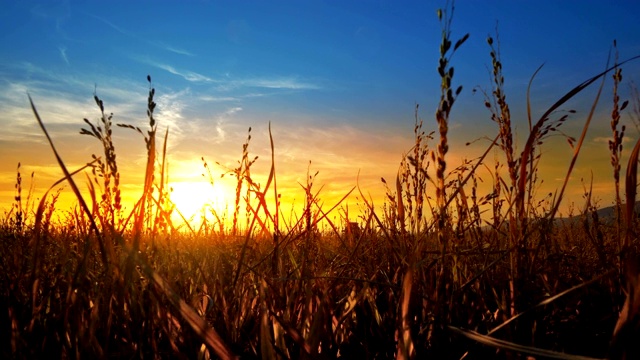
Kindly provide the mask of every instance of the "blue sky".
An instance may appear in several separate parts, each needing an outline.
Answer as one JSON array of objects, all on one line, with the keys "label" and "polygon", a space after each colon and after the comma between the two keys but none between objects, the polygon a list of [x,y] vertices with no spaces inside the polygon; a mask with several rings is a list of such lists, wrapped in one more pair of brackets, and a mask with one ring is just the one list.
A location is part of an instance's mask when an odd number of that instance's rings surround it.
[{"label": "blue sky", "polygon": [[[441,30],[435,10],[446,5],[444,1],[173,1],[0,1],[0,127],[0,203],[6,204],[12,200],[16,163],[21,160],[26,172],[36,171],[37,186],[45,188],[60,175],[29,109],[25,92],[29,92],[61,147],[65,161],[80,167],[99,149],[96,142],[77,134],[84,118],[96,119],[99,115],[92,98],[94,90],[105,101],[106,111],[115,113],[115,121],[144,126],[148,73],[156,87],[160,128],[169,127],[174,181],[192,184],[201,180],[201,157],[233,166],[249,126],[253,127],[252,149],[269,164],[267,122],[272,122],[282,183],[289,183],[291,192],[297,191],[311,159],[313,169],[320,169],[319,182],[326,184],[327,199],[345,192],[355,184],[358,170],[365,190],[378,194],[381,189],[379,177],[393,177],[403,153],[411,148],[415,103],[419,103],[427,129],[435,129],[433,114],[438,101],[439,81],[436,69]],[[507,93],[519,138],[524,138],[526,122],[524,110],[526,86],[535,69],[545,63],[532,88],[533,115],[541,113],[567,90],[604,68],[613,39],[617,39],[621,59],[640,54],[640,3],[633,1],[457,1],[452,25],[454,39],[470,32],[470,38],[453,57],[454,85],[465,86],[451,117],[452,144],[451,158],[455,161],[474,154],[463,143],[496,133],[480,93],[472,94],[473,87],[490,88],[487,36],[498,27]],[[144,158],[144,145],[136,134],[119,129],[115,140],[127,175],[124,184],[134,191],[140,180],[135,171]],[[591,151],[605,170],[608,165],[606,146],[610,93],[605,93],[585,151]],[[591,91],[568,105],[577,109],[576,126],[566,126],[577,137],[583,116],[594,97]],[[549,171],[550,183],[565,169],[567,162],[551,156],[541,167]],[[636,62],[623,69],[624,80],[637,79],[640,63]],[[567,154],[572,150],[561,141],[543,151]],[[605,199],[611,177],[603,177],[598,183]],[[629,131],[629,140],[637,139],[637,133]]]}]

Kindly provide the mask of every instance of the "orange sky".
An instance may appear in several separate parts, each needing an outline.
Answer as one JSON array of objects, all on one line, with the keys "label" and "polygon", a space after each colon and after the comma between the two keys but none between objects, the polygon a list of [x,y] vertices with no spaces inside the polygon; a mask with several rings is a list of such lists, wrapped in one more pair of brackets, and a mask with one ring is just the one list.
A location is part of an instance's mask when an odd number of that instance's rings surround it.
[{"label": "orange sky", "polygon": [[[299,184],[304,184],[308,166],[311,160],[310,173],[319,172],[314,185],[315,191],[323,186],[320,196],[327,210],[357,184],[358,172],[360,188],[369,196],[380,206],[384,198],[384,188],[379,178],[385,177],[392,185],[403,153],[409,151],[412,144],[411,128],[408,121],[405,131],[381,128],[364,128],[340,124],[330,127],[319,127],[309,123],[283,129],[274,121],[272,128],[275,145],[278,188],[286,208],[287,204],[294,201],[300,212],[304,201],[304,192]],[[198,137],[172,145],[176,140],[170,130],[169,141],[169,183],[174,189],[173,200],[188,218],[206,203],[221,213],[233,201],[235,181],[228,177],[219,179],[225,168],[215,165],[216,161],[229,167],[235,166],[240,158],[242,144],[248,131],[239,126],[225,129],[224,141],[218,141],[206,131]],[[15,194],[16,165],[20,160],[23,180],[24,198],[31,183],[30,174],[34,172],[34,196],[39,197],[54,182],[62,176],[44,137],[40,136],[33,119],[32,135],[34,139],[27,147],[15,142],[10,150],[6,149],[2,164],[0,200],[5,210],[9,208]],[[607,102],[603,101],[601,111],[593,125],[572,177],[562,211],[567,212],[571,201],[578,210],[583,206],[583,186],[580,179],[584,179],[587,186],[592,172],[594,194],[602,206],[610,205],[613,198],[613,180],[606,140],[607,132]],[[140,196],[144,173],[145,155],[144,143],[140,135],[127,129],[115,128],[115,142],[121,174],[121,187],[125,201],[134,201]],[[542,147],[540,196],[558,188],[567,171],[572,150],[563,138],[550,138]],[[89,160],[92,153],[100,154],[99,142],[70,130],[58,132],[54,140],[68,168],[77,169]],[[489,141],[481,140],[469,146],[464,143],[479,138],[457,125],[454,116],[451,133],[451,150],[448,155],[450,170],[464,159],[474,159],[486,149]],[[270,165],[270,154],[267,124],[256,121],[249,149],[251,156],[256,155],[260,157],[252,169],[252,176],[264,186]],[[75,202],[69,186],[65,186],[57,207],[62,210],[69,208]],[[358,213],[358,206],[363,204],[355,191],[347,200],[351,217]],[[206,172],[201,160],[203,155],[211,167],[215,181],[213,189],[202,174]],[[564,129],[567,133],[578,137],[582,120],[577,118]],[[484,162],[491,168],[502,155],[493,150]],[[37,106],[45,123],[50,118],[47,105]],[[630,151],[635,130],[632,125],[628,131],[632,135],[626,141],[625,155]],[[492,180],[486,173],[480,177],[486,182],[480,186],[482,195]],[[87,177],[79,174],[75,179],[86,189]],[[489,126],[482,126],[488,137],[496,131]],[[433,119],[424,119],[429,129],[434,129]],[[518,129],[520,149],[525,141]],[[131,203],[125,203],[126,209],[131,209]],[[334,218],[340,219],[340,213],[334,213]]]}]

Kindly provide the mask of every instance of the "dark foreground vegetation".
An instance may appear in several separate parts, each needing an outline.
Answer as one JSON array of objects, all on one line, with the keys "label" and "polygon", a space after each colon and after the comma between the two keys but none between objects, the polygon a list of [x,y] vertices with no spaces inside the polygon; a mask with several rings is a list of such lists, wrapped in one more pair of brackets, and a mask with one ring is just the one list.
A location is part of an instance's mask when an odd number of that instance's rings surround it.
[{"label": "dark foreground vegetation", "polygon": [[[174,210],[166,184],[166,134],[157,145],[154,94],[149,77],[148,130],[122,123],[115,129],[101,99],[94,97],[101,113],[97,124],[87,120],[81,133],[96,138],[104,150],[83,169],[67,169],[32,102],[33,111],[57,158],[65,181],[78,198],[78,208],[53,221],[57,194],[44,194],[33,209],[23,197],[23,181],[18,167],[15,204],[2,220],[0,231],[0,358],[188,358],[373,359],[402,358],[466,359],[544,357],[575,358],[617,356],[618,349],[608,350],[624,299],[623,265],[636,246],[637,219],[634,211],[639,141],[627,162],[622,162],[622,140],[625,129],[618,121],[627,104],[616,95],[622,80],[622,62],[615,56],[610,67],[569,91],[537,119],[529,117],[529,132],[521,149],[516,149],[497,41],[488,38],[493,84],[485,94],[487,113],[498,129],[483,155],[453,168],[447,163],[449,116],[462,87],[454,87],[452,57],[469,35],[451,41],[451,7],[437,12],[443,27],[438,70],[442,80],[434,133],[425,131],[416,111],[415,142],[402,160],[396,179],[383,180],[388,200],[378,208],[360,192],[364,206],[357,220],[342,211],[343,222],[336,224],[325,215],[341,209],[341,201],[327,209],[321,208],[313,176],[306,175],[306,201],[294,218],[281,215],[275,161],[263,185],[253,180],[249,170],[256,160],[249,155],[249,138],[242,148],[242,158],[229,174],[237,179],[235,210],[227,223],[216,214],[217,221],[177,230],[171,219]],[[610,146],[615,208],[613,217],[600,219],[587,185],[582,208],[570,222],[555,219],[593,113],[556,112],[588,86],[600,87],[594,106],[608,77],[614,77]],[[148,155],[143,194],[130,214],[122,209],[116,153],[111,137],[113,131],[138,131],[144,138]],[[550,134],[566,136],[574,155],[563,186],[551,196],[537,197],[542,145]],[[583,121],[585,131],[575,139],[558,131],[565,121]],[[75,173],[90,172],[91,193],[83,198],[76,184]],[[493,188],[486,194],[478,193],[479,172],[488,170]],[[640,98],[631,99],[637,122]],[[345,197],[361,190],[357,188],[345,190]],[[621,349],[629,343],[616,338]]]}]

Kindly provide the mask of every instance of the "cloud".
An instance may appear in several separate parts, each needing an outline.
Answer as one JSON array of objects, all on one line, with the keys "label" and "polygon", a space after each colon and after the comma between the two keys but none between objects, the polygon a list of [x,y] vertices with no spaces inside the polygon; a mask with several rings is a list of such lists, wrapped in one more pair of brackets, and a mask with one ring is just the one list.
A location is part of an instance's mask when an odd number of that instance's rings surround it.
[{"label": "cloud", "polygon": [[[218,91],[230,91],[234,89],[245,88],[259,88],[277,90],[314,90],[321,89],[322,86],[301,80],[294,76],[284,77],[285,76],[240,78],[235,79],[226,73],[226,77],[216,79],[193,71],[187,70],[179,69],[169,64],[159,62],[143,57],[133,56],[132,58],[137,61],[143,63],[156,67],[183,78],[188,81],[199,83],[216,83]],[[205,101],[220,101],[210,97]],[[265,94],[251,94],[251,96],[262,96]],[[231,98],[225,98],[225,101]]]},{"label": "cloud", "polygon": [[600,143],[607,143],[612,139],[609,137],[604,137],[600,136],[602,137],[597,137],[593,138],[593,142]]},{"label": "cloud", "polygon": [[176,69],[170,65],[154,63],[152,65],[176,75],[183,77],[186,80],[192,82],[212,82],[213,80],[207,76],[196,73],[196,72],[180,70]]},{"label": "cloud", "polygon": [[236,97],[225,96],[219,97],[207,95],[203,95],[203,96],[198,97],[198,100],[206,102],[222,102],[237,101],[240,99]]},{"label": "cloud", "polygon": [[31,94],[33,101],[47,125],[54,125],[69,124],[73,122],[69,115],[86,106],[72,100],[67,96],[47,87],[42,81],[9,81],[4,79],[4,86],[0,87],[0,124],[5,130],[0,135],[0,141],[10,141],[41,142],[41,132],[37,127],[31,110],[28,104],[27,93]]},{"label": "cloud", "polygon": [[223,126],[224,124],[224,119],[220,118],[216,120],[216,130],[218,137],[219,141],[224,141],[225,137],[226,137],[226,133]]},{"label": "cloud", "polygon": [[227,133],[224,125],[228,122],[229,118],[233,117],[237,113],[243,110],[241,107],[234,107],[228,109],[219,115],[215,118],[216,124],[215,128],[217,135],[216,143],[223,142],[226,138]]},{"label": "cloud", "polygon": [[[45,71],[44,69],[29,63],[20,63],[7,66],[4,71],[0,71],[0,124],[6,130],[0,134],[0,140],[39,142],[43,140],[36,124],[27,99],[29,93],[49,130],[56,136],[75,136],[83,125],[82,118],[94,120],[101,115],[92,96],[94,91],[104,101],[106,114],[115,113],[114,122],[130,122],[144,112],[147,96],[143,82],[132,82],[124,79],[92,74],[89,78],[73,74],[63,74]],[[28,74],[25,76],[16,76],[16,74]]]},{"label": "cloud", "polygon": [[235,107],[230,109],[229,108],[226,112],[225,110],[225,115],[232,115],[238,112],[244,110],[240,107]]},{"label": "cloud", "polygon": [[254,98],[263,97],[267,95],[263,93],[249,93],[247,94],[246,94],[242,97],[249,98]]},{"label": "cloud", "polygon": [[[281,77],[277,76],[271,77],[262,77],[234,78],[227,75],[226,78],[212,81],[217,84],[217,91],[229,91],[246,88],[256,88],[272,90],[318,90],[323,88],[316,84],[300,80],[296,77]],[[248,93],[243,97],[257,97],[264,96],[267,94],[261,93]]]},{"label": "cloud", "polygon": [[196,55],[186,50],[168,45],[164,43],[160,42],[161,43],[157,43],[157,46],[167,51],[182,55],[193,57]]},{"label": "cloud", "polygon": [[155,100],[157,104],[158,112],[156,118],[171,129],[173,135],[179,139],[182,132],[180,123],[184,120],[183,112],[185,105],[185,98],[190,95],[190,90],[188,88],[179,92],[163,94],[156,98]]},{"label": "cloud", "polygon": [[100,21],[104,23],[113,29],[122,34],[125,35],[135,38],[140,39],[136,35],[122,28],[103,18],[93,14],[87,14],[89,15]]},{"label": "cloud", "polygon": [[452,130],[459,129],[463,128],[463,124],[461,122],[451,121],[448,126],[449,126],[449,130]]},{"label": "cloud", "polygon": [[136,61],[153,66],[160,69],[164,70],[170,73],[181,77],[188,81],[193,82],[215,82],[212,78],[192,71],[186,70],[178,69],[171,65],[163,63],[157,62],[145,57],[131,56]]},{"label": "cloud", "polygon": [[68,65],[70,64],[68,58],[66,51],[67,51],[66,47],[62,46],[59,46],[58,49],[62,58],[64,62]]},{"label": "cloud", "polygon": [[[600,136],[598,137],[594,137],[592,141],[598,143],[606,143],[608,144],[612,139],[612,137],[610,136]],[[623,139],[623,144],[625,144],[633,142],[634,140],[633,138],[626,136],[624,136]]]},{"label": "cloud", "polygon": [[163,42],[157,41],[150,41],[143,37],[139,36],[133,32],[125,29],[103,18],[93,14],[87,14],[93,17],[104,23],[113,29],[120,33],[124,35],[153,46],[164,50],[170,52],[181,55],[193,57],[196,55],[187,50],[170,45]]},{"label": "cloud", "polygon": [[298,79],[291,77],[278,77],[274,78],[259,78],[240,80],[239,83],[246,86],[255,87],[267,88],[272,89],[301,89],[308,90],[321,89],[318,85],[313,84],[299,81]]}]

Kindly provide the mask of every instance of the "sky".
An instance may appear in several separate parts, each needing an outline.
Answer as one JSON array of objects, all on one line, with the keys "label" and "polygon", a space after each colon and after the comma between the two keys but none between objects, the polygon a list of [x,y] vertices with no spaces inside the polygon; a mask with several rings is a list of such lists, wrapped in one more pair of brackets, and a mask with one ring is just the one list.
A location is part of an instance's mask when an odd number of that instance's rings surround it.
[{"label": "sky", "polygon": [[[379,206],[385,198],[381,177],[394,180],[403,155],[412,148],[416,104],[427,131],[437,130],[434,115],[438,103],[440,81],[436,70],[442,29],[435,12],[446,5],[446,1],[112,1],[0,1],[0,208],[8,212],[15,196],[16,168],[20,161],[24,192],[32,185],[35,199],[63,176],[28,104],[30,94],[68,169],[78,169],[91,160],[91,154],[102,155],[98,141],[79,134],[84,117],[95,122],[101,115],[93,99],[94,93],[102,99],[114,122],[146,128],[147,74],[156,90],[158,134],[168,131],[169,181],[174,202],[189,216],[207,203],[221,211],[232,198],[233,184],[218,176],[236,165],[251,126],[250,154],[259,156],[251,175],[264,181],[270,168],[269,123],[275,144],[275,162],[279,190],[286,202],[302,205],[307,174],[318,173],[313,186],[326,207],[330,207],[356,185]],[[527,136],[526,90],[533,73],[543,64],[531,87],[532,114],[539,116],[567,91],[605,68],[615,38],[621,60],[640,54],[640,3],[633,1],[492,1],[461,0],[456,2],[451,31],[454,40],[469,32],[469,39],[453,56],[454,86],[464,86],[450,117],[450,167],[480,155],[498,131],[484,105],[482,90],[491,92],[488,35],[499,36],[507,99],[511,107],[517,150],[521,151]],[[572,178],[563,210],[582,206],[583,186],[593,178],[593,192],[603,207],[612,204],[613,182],[607,142],[610,137],[611,77],[607,75],[607,83]],[[146,144],[140,135],[128,129],[115,128],[114,139],[124,197],[129,203],[140,197]],[[555,191],[564,179],[573,149],[559,136],[542,145],[540,194]],[[596,85],[562,107],[576,110],[564,126],[565,133],[578,138],[596,93]],[[624,66],[620,97],[631,100],[630,81],[638,81],[640,61]],[[639,137],[630,110],[621,115],[626,126],[625,155]],[[74,205],[69,186],[62,188],[58,207],[63,210]],[[352,194],[344,204],[354,211],[362,206],[362,200]],[[204,176],[203,157],[216,178],[213,187]],[[494,150],[486,160],[489,167],[501,155]],[[75,177],[86,188],[88,176]],[[484,177],[484,186],[490,186],[491,177]]]}]

